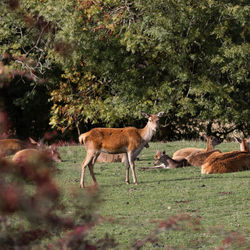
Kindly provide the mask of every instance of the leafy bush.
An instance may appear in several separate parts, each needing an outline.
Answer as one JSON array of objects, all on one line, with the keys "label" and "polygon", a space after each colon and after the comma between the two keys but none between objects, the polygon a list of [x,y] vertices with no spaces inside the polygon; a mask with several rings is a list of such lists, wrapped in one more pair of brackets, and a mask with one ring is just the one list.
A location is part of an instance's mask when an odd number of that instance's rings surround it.
[{"label": "leafy bush", "polygon": [[[143,122],[140,115],[141,110],[154,113],[165,109],[164,129],[159,138],[167,140],[185,138],[197,138],[200,131],[210,134],[218,132],[225,137],[234,130],[242,131],[245,136],[249,135],[249,85],[249,6],[248,1],[188,1],[182,0],[177,2],[164,0],[149,1],[145,0],[127,1],[109,0],[101,1],[60,1],[9,0],[1,1],[0,38],[0,77],[9,83],[8,95],[12,101],[7,100],[1,92],[0,97],[13,122],[13,132],[17,131],[19,136],[26,137],[28,132],[25,127],[31,128],[31,136],[40,137],[48,128],[48,119],[51,126],[61,132],[65,138],[74,137],[94,126],[124,126],[132,125],[143,127]],[[24,112],[23,119],[16,119],[19,113]]]},{"label": "leafy bush", "polygon": [[[0,210],[1,218],[0,225],[2,229],[0,239],[1,249],[26,248],[39,245],[47,238],[58,237],[46,247],[62,249],[77,249],[82,248],[87,249],[90,247],[94,248],[106,246],[103,249],[116,245],[115,241],[110,238],[100,239],[96,242],[91,242],[85,238],[93,226],[100,221],[99,216],[94,215],[92,208],[98,199],[98,192],[94,189],[89,189],[88,195],[85,196],[75,190],[72,194],[74,200],[71,202],[75,205],[72,216],[65,216],[64,213],[66,211],[64,206],[60,199],[61,195],[60,189],[54,182],[52,177],[53,167],[50,162],[38,161],[32,164],[26,163],[15,164],[6,159],[0,159],[0,167],[1,171],[0,184]],[[13,225],[14,219],[17,222]],[[89,207],[85,206],[89,203]]]}]

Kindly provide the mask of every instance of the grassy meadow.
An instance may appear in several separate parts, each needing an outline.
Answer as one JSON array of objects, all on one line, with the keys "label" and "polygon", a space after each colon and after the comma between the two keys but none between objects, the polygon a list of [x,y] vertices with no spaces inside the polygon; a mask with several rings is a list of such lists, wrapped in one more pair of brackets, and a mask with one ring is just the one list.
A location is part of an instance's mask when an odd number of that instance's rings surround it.
[{"label": "grassy meadow", "polygon": [[[165,143],[150,143],[150,147],[143,150],[139,156],[140,160],[136,162],[136,172],[139,185],[125,184],[125,166],[121,163],[97,163],[94,168],[100,191],[99,200],[95,207],[95,213],[104,216],[104,221],[96,225],[88,236],[90,240],[96,241],[107,234],[115,239],[118,244],[117,249],[131,249],[137,240],[146,240],[154,237],[157,231],[157,241],[145,244],[143,249],[216,249],[224,247],[220,249],[246,249],[250,239],[249,235],[250,231],[250,171],[226,174],[201,175],[199,167],[191,167],[168,170],[164,169],[155,169],[143,170],[142,167],[153,166],[155,150],[165,150],[170,157],[178,149],[190,146],[205,148],[205,143],[200,141],[177,141]],[[80,165],[85,156],[85,148],[81,146],[64,146],[59,148],[63,162],[56,164],[60,170],[55,177],[58,184],[63,189],[63,200],[68,208],[68,213],[75,209],[73,203],[74,197],[68,193],[70,189],[79,187],[80,177]],[[220,144],[217,148],[225,152],[239,149],[239,144],[232,142]],[[85,186],[92,185],[92,180],[87,168],[85,178]],[[182,223],[178,221],[179,216],[191,216]],[[130,181],[132,184],[132,177],[130,172]],[[81,190],[84,194],[87,190]]]}]

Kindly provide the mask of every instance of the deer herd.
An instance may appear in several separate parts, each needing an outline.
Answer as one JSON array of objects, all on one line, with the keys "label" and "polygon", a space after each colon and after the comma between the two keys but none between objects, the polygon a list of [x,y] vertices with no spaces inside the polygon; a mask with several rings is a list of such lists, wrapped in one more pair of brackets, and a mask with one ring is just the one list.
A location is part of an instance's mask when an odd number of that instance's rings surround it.
[{"label": "deer herd", "polygon": [[[145,128],[139,129],[134,127],[114,128],[95,128],[79,136],[79,142],[85,146],[86,152],[86,156],[81,166],[80,188],[85,188],[84,182],[85,170],[88,166],[94,184],[97,185],[97,183],[94,172],[94,166],[96,162],[123,162],[126,166],[126,176],[125,181],[129,185],[129,169],[132,173],[133,183],[137,186],[137,180],[135,170],[135,161],[144,147],[149,147],[148,143],[159,127],[159,120],[165,112],[162,111],[156,114],[149,114],[142,112],[142,116],[148,119]],[[201,167],[201,174],[227,173],[248,170],[250,170],[250,139],[241,139],[235,136],[235,140],[240,144],[240,151],[222,152],[214,147],[218,145],[223,141],[217,139],[216,137],[204,135],[206,142],[206,149],[190,147],[179,149],[174,153],[172,158],[164,152],[156,151],[154,158],[154,166],[149,168],[164,168],[169,169],[186,167],[188,166]],[[0,158],[14,154],[12,159],[15,163],[26,162],[35,157],[44,157],[52,161],[61,162],[62,160],[55,146],[46,146],[29,138],[29,141],[25,142],[17,139],[4,139],[0,140]]]},{"label": "deer herd", "polygon": [[17,163],[30,162],[34,161],[39,158],[43,158],[48,160],[49,161],[61,162],[62,160],[59,153],[56,148],[55,146],[46,146],[41,142],[37,142],[31,138],[29,138],[29,141],[24,141],[17,139],[4,139],[0,140],[0,158],[14,154],[12,161],[16,162]]}]

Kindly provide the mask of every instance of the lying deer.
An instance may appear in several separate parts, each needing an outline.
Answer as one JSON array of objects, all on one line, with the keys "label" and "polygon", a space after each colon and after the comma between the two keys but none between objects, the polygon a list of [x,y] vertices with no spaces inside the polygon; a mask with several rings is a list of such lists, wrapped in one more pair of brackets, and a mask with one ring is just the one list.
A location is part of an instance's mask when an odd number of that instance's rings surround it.
[{"label": "lying deer", "polygon": [[30,149],[24,149],[20,151],[19,151],[13,156],[12,161],[17,162],[15,163],[26,162],[33,163],[39,160],[40,158],[40,160],[44,159],[45,160],[58,162],[62,162],[62,160],[59,153],[54,146],[49,146],[51,147],[43,148],[42,150],[34,149],[28,148]]},{"label": "lying deer", "polygon": [[207,152],[195,152],[187,156],[186,159],[191,166],[201,166],[209,156],[216,152],[222,153],[221,152],[221,151],[217,149],[216,150],[212,150]]},{"label": "lying deer", "polygon": [[30,141],[28,142],[17,139],[4,139],[0,140],[0,157],[4,157],[10,155],[11,155],[23,149],[28,148],[33,148],[37,146],[37,142],[36,142],[31,138],[29,138]]},{"label": "lying deer", "polygon": [[[104,163],[119,162],[126,163],[126,157],[125,153],[117,154],[111,154],[103,152],[101,152],[96,161],[98,163]],[[149,146],[148,142],[145,146],[147,149]],[[136,160],[139,160],[139,158],[136,158]]]},{"label": "lying deer", "polygon": [[126,159],[125,154],[121,153],[122,154],[111,154],[103,152],[101,152],[96,161],[97,162],[102,163],[119,162],[125,163]]},{"label": "lying deer", "polygon": [[235,138],[240,144],[240,150],[242,151],[233,151],[225,153],[222,153],[216,152],[209,156],[206,160],[202,166],[201,171],[202,174],[224,173],[236,172],[239,171],[250,170],[250,139],[246,140],[246,139]]},{"label": "lying deer", "polygon": [[10,155],[16,153],[13,157],[14,162],[15,161],[20,161],[21,159],[26,160],[30,157],[40,154],[46,154],[53,160],[58,162],[62,161],[60,155],[56,149],[56,147],[54,146],[45,147],[42,143],[37,142],[33,139],[29,137],[29,142],[24,141],[17,139],[6,139],[0,140],[0,154],[1,156],[5,156]]},{"label": "lying deer", "polygon": [[214,147],[222,142],[215,137],[213,136],[208,136],[204,135],[203,137],[205,138],[207,142],[206,143],[206,149],[190,147],[184,148],[176,151],[173,155],[173,159],[178,160],[185,158],[189,155],[193,153],[204,152],[206,152],[214,150]]},{"label": "lying deer", "polygon": [[82,167],[80,185],[81,188],[84,188],[84,177],[85,169],[88,165],[90,172],[91,176],[95,185],[97,185],[97,183],[93,170],[94,165],[98,157],[101,152],[105,152],[113,154],[121,153],[125,153],[126,169],[126,183],[129,184],[129,167],[131,170],[134,184],[138,185],[135,172],[135,166],[134,162],[136,158],[140,153],[144,147],[151,139],[153,135],[159,127],[159,119],[164,113],[163,111],[156,114],[150,115],[146,113],[142,112],[142,116],[148,119],[148,121],[145,127],[141,129],[138,129],[134,127],[116,128],[95,128],[79,136],[80,143],[84,143],[86,150],[86,155],[85,159],[82,163]]},{"label": "lying deer", "polygon": [[186,166],[190,166],[189,162],[185,159],[186,158],[179,160],[175,160],[170,157],[164,153],[166,152],[164,150],[163,152],[157,151],[156,155],[155,156],[155,160],[154,164],[156,167],[160,164],[163,164],[162,168],[169,168],[169,169],[185,167]]}]

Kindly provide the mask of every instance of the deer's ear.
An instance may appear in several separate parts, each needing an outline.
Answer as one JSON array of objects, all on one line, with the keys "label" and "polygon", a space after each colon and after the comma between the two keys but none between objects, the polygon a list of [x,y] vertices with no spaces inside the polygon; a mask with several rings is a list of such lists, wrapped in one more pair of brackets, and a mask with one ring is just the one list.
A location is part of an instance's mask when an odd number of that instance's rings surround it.
[{"label": "deer's ear", "polygon": [[52,150],[56,150],[58,148],[54,145],[50,145],[49,148]]},{"label": "deer's ear", "polygon": [[141,114],[143,117],[148,118],[151,116],[149,114],[142,111]]},{"label": "deer's ear", "polygon": [[39,145],[40,144],[33,139],[34,138],[29,137],[29,141],[33,144],[35,145]]},{"label": "deer's ear", "polygon": [[162,117],[165,113],[165,111],[162,111],[157,114],[158,117]]},{"label": "deer's ear", "polygon": [[236,142],[241,143],[242,141],[239,137],[235,136],[234,135],[234,140],[235,138]]},{"label": "deer's ear", "polygon": [[206,141],[207,139],[208,138],[206,134],[203,134],[202,136]]}]

